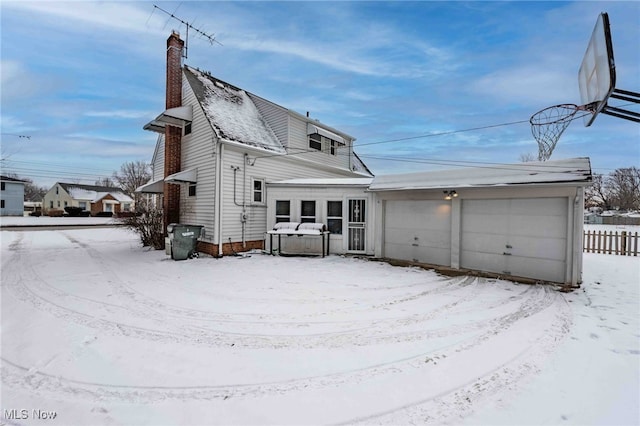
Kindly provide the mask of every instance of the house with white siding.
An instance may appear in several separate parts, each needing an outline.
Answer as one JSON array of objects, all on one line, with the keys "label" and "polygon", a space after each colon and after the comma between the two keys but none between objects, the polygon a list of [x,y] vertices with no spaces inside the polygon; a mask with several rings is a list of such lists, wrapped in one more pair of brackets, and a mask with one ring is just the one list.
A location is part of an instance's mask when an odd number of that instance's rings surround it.
[{"label": "house with white siding", "polygon": [[[159,133],[152,161],[153,178],[151,182],[139,188],[138,192],[157,193],[162,199],[165,230],[168,223],[184,223],[203,226],[205,231],[199,242],[198,250],[216,256],[263,247],[267,229],[268,183],[301,178],[371,178],[372,174],[353,150],[353,137],[335,128],[276,104],[215,77],[209,73],[182,64],[182,50],[185,44],[174,31],[167,41],[167,79],[166,110],[143,128]],[[325,205],[305,203],[307,221],[318,220],[325,215]]]},{"label": "house with white siding", "polygon": [[[280,221],[303,222],[305,218],[304,205],[310,203],[320,206],[321,216],[314,219],[327,225],[330,231],[330,253],[363,254],[406,264],[417,264],[457,273],[483,273],[488,275],[532,282],[552,282],[574,286],[581,282],[582,262],[584,188],[592,183],[591,167],[588,157],[562,160],[485,166],[381,176],[368,179],[293,179],[268,184],[267,214],[270,228]],[[281,253],[319,253],[320,239],[300,237],[294,234],[280,241],[269,238],[268,250],[274,249]]]},{"label": "house with white siding", "polygon": [[19,179],[6,176],[0,176],[1,191],[0,192],[0,216],[23,216],[24,212],[24,191],[25,181]]},{"label": "house with white siding", "polygon": [[108,213],[115,215],[121,212],[128,212],[133,211],[134,201],[130,196],[126,194],[119,188],[71,183],[60,182],[56,182],[47,192],[43,198],[43,212],[46,216],[50,210],[63,210],[67,207],[78,207],[94,216],[101,214]]}]

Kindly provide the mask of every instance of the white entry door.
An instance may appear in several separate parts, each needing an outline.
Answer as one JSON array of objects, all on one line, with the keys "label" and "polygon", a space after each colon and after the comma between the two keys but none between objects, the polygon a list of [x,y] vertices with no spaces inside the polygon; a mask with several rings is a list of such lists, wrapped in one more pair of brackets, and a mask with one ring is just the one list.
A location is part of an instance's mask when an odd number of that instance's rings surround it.
[{"label": "white entry door", "polygon": [[366,252],[366,199],[351,199],[348,203],[348,251],[353,252]]}]

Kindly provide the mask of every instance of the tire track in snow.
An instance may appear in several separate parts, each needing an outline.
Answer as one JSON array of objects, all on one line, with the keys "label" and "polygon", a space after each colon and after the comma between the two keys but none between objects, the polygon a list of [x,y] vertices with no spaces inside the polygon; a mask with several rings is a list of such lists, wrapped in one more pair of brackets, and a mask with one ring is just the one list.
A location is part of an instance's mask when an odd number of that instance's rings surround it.
[{"label": "tire track in snow", "polygon": [[[235,385],[181,387],[137,386],[121,386],[71,380],[39,372],[35,374],[25,375],[27,369],[4,359],[2,369],[3,382],[22,387],[32,392],[62,392],[95,400],[112,400],[130,402],[153,402],[169,399],[190,400],[238,397],[252,397],[340,385],[347,383],[359,383],[377,376],[425,368],[424,358],[438,359],[469,350],[480,344],[513,325],[515,320],[533,315],[551,306],[557,300],[545,289],[542,296],[533,304],[523,303],[517,313],[505,316],[502,321],[496,322],[494,326],[475,338],[457,345],[435,351],[426,352],[406,359],[396,360],[355,370],[314,377],[299,378],[277,382]],[[355,422],[368,420],[390,414],[383,413],[369,418],[352,420]],[[465,384],[450,390],[449,395],[469,385]],[[411,406],[424,404],[428,400],[419,402]],[[405,410],[409,407],[401,407],[397,410]]]}]

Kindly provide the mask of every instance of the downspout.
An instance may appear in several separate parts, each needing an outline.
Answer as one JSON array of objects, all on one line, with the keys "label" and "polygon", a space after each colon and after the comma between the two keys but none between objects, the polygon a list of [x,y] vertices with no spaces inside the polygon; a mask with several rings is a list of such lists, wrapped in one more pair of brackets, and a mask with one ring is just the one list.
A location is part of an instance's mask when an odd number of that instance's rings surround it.
[{"label": "downspout", "polygon": [[231,169],[232,169],[234,173],[234,184],[233,197],[234,205],[242,208],[241,219],[242,234],[242,238],[243,248],[246,248],[245,228],[246,220],[246,205],[245,201],[246,181],[246,163],[243,169],[243,199],[242,203],[238,203],[236,199],[237,188],[237,184],[236,173],[241,167],[231,165]]},{"label": "downspout", "polygon": [[246,170],[248,162],[248,154],[244,152],[243,176],[243,189],[242,212],[241,220],[242,228],[242,240],[243,248],[246,249],[246,217],[247,219],[246,210]]},{"label": "downspout", "polygon": [[218,257],[223,257],[222,242],[222,232],[223,228],[222,224],[223,220],[223,205],[222,207],[223,197],[222,193],[223,189],[223,162],[224,144],[221,142],[219,142],[218,157],[217,156],[218,169],[216,196],[217,201],[216,203],[218,215],[217,216],[217,233]]},{"label": "downspout", "polygon": [[578,187],[574,203],[574,234],[579,235],[574,237],[574,255],[573,253],[574,264],[572,285],[579,287],[582,282],[583,245],[584,219],[583,211],[584,209],[584,187]]}]

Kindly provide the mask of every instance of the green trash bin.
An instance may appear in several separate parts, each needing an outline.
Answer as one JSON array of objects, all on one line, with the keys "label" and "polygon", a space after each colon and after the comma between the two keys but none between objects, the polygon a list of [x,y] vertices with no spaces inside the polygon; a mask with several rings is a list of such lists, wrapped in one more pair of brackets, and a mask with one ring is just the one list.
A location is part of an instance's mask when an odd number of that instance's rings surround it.
[{"label": "green trash bin", "polygon": [[175,260],[185,260],[193,257],[197,257],[197,253],[196,249],[197,241],[202,232],[203,226],[196,225],[178,224],[174,224],[167,225],[167,229],[171,245],[171,258]]}]

